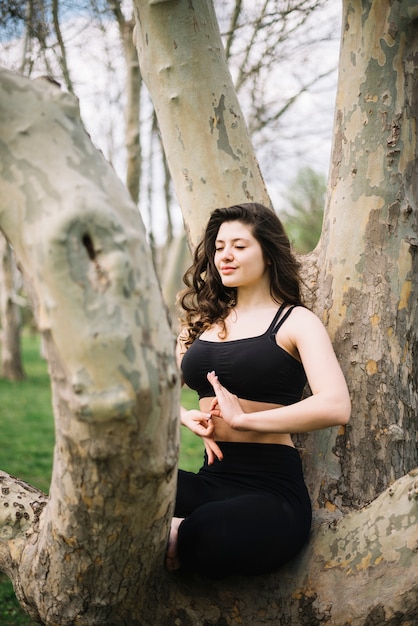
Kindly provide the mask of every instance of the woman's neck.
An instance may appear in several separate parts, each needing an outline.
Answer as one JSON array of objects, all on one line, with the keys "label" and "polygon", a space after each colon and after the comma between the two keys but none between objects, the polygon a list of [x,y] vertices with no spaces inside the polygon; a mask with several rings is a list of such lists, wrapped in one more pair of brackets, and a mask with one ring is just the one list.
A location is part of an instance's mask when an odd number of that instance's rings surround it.
[{"label": "woman's neck", "polygon": [[264,309],[277,308],[280,304],[273,299],[270,293],[260,292],[252,290],[248,293],[247,290],[238,290],[236,304],[234,308],[237,312],[242,311],[242,312],[259,310]]}]

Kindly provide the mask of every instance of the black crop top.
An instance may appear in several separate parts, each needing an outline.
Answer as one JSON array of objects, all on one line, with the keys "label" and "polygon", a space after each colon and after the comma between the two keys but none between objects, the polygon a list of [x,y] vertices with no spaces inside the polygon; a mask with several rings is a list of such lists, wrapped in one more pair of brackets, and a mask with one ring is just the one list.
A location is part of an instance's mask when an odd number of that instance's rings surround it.
[{"label": "black crop top", "polygon": [[307,378],[302,364],[277,344],[275,336],[278,330],[290,314],[294,307],[292,306],[280,317],[286,305],[282,304],[266,332],[259,336],[228,341],[208,341],[197,338],[184,354],[181,366],[184,380],[189,387],[197,391],[199,399],[214,396],[213,388],[207,379],[207,373],[214,371],[225,388],[242,399],[286,405],[300,401]]}]

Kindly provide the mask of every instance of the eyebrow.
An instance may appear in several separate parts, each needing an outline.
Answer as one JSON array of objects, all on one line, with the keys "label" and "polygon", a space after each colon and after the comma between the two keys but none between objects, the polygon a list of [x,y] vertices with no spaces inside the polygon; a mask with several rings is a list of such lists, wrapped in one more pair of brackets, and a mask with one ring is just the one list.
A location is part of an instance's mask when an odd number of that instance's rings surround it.
[{"label": "eyebrow", "polygon": [[[249,240],[244,237],[237,237],[233,239],[232,240],[233,244],[234,243],[238,241],[240,241],[244,242],[249,243],[250,240]],[[215,242],[216,243],[224,243],[224,240],[220,239],[216,239]]]}]

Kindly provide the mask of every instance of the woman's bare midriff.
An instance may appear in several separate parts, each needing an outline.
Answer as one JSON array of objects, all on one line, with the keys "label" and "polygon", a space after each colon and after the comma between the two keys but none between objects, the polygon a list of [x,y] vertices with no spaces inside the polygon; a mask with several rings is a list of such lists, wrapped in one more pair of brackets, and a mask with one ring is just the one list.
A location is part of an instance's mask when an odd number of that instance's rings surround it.
[{"label": "woman's bare midriff", "polygon": [[[242,431],[234,430],[229,426],[220,418],[214,416],[212,419],[215,427],[215,433],[214,437],[216,441],[251,443],[269,443],[286,445],[294,447],[290,434],[279,434],[265,433],[250,431]],[[278,408],[283,405],[251,401],[240,399],[240,404],[244,413],[249,413]],[[202,412],[209,412],[211,403],[214,398],[209,397],[200,399],[199,405]]]}]

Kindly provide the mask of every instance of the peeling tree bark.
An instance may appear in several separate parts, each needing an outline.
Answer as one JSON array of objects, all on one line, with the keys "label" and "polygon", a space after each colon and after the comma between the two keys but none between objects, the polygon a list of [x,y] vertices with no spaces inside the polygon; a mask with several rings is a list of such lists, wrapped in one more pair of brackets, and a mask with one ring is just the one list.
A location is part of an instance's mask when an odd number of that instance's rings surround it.
[{"label": "peeling tree bark", "polygon": [[308,473],[310,490],[317,504],[329,510],[361,507],[418,464],[416,432],[418,428],[418,174],[417,166],[418,60],[418,8],[413,0],[398,2],[345,0],[334,142],[326,213],[320,247],[317,251],[319,272],[314,308],[325,322],[350,385],[353,408],[351,420],[345,431],[321,432],[308,437],[306,443],[308,460],[321,458]]}]

